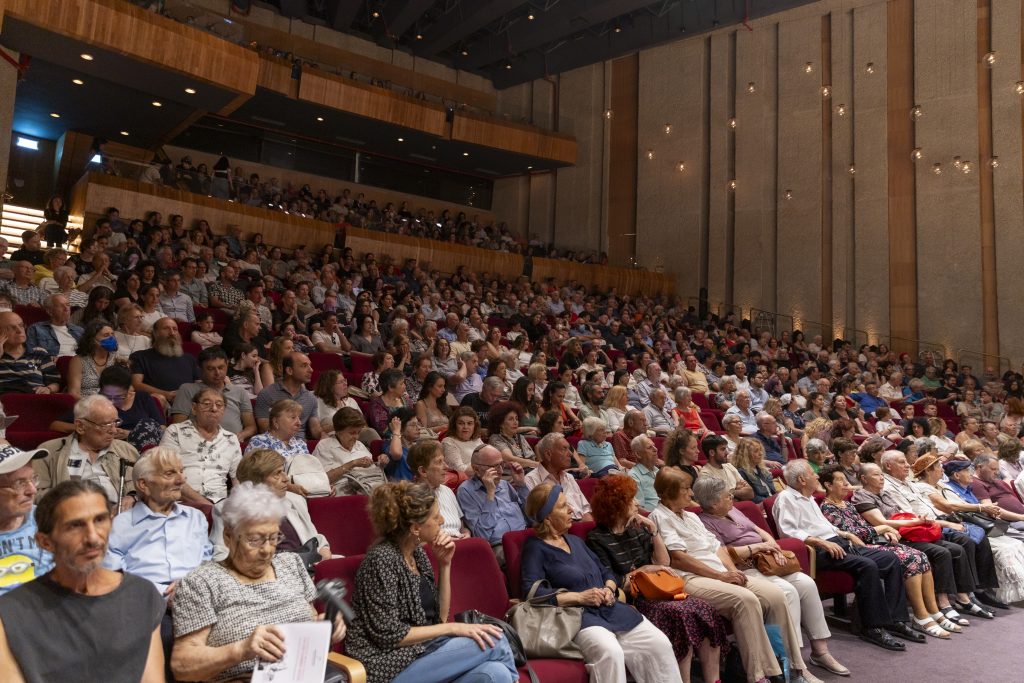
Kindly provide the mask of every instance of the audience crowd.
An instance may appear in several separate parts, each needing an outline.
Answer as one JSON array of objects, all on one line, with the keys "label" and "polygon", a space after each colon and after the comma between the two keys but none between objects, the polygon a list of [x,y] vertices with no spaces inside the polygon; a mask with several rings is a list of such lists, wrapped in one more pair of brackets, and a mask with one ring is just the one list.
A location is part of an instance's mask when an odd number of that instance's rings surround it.
[{"label": "audience crowd", "polygon": [[[852,576],[863,641],[897,652],[929,638],[953,641],[975,619],[988,620],[1024,598],[1024,377],[866,345],[750,329],[749,322],[703,316],[672,299],[590,291],[574,283],[510,281],[464,269],[442,274],[426,264],[334,246],[286,251],[233,227],[216,236],[204,221],[188,229],[177,216],[124,220],[113,207],[83,239],[78,254],[42,248],[34,231],[8,259],[0,242],[0,403],[5,404],[0,459],[0,680],[233,680],[281,657],[285,646],[278,624],[316,619],[311,567],[337,556],[310,516],[310,502],[322,496],[366,494],[377,541],[366,554],[353,589],[354,622],[334,624],[332,637],[365,665],[370,681],[517,680],[510,645],[494,626],[451,622],[451,563],[461,537],[483,538],[504,567],[503,536],[533,527],[523,549],[518,588],[583,611],[575,643],[594,681],[689,681],[695,661],[705,682],[719,680],[733,647],[746,680],[818,681],[811,666],[846,677],[854,670],[835,660],[817,586],[785,548],[804,543],[818,568]],[[360,198],[280,192],[241,176],[236,198],[411,232],[418,218],[402,207],[378,210]],[[619,594],[637,575],[665,569],[686,580],[687,601],[675,603]],[[70,412],[55,413],[50,441],[26,444],[17,440],[20,406],[58,405],[64,392],[76,398]],[[515,242],[456,216],[420,216],[445,239],[476,240],[492,249]],[[108,652],[104,632],[131,635]]]}]

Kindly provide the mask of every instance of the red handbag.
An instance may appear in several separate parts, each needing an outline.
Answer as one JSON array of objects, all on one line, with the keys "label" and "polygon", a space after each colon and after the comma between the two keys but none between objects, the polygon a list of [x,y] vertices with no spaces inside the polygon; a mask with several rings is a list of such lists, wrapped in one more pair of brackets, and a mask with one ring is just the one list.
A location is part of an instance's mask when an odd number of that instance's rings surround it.
[{"label": "red handbag", "polygon": [[[941,538],[942,532],[940,525],[935,522],[923,521],[918,524],[910,526],[903,526],[898,528],[898,532],[903,539],[910,542],[935,542]],[[906,520],[917,519],[917,515],[909,512],[900,512],[892,515],[892,519],[897,520]]]}]

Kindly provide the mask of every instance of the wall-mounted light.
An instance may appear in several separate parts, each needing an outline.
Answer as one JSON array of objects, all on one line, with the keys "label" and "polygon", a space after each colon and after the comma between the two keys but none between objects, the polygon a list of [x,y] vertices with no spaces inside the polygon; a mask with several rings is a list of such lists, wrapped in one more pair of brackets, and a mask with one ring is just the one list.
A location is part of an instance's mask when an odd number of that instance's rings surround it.
[{"label": "wall-mounted light", "polygon": [[664,131],[666,135],[670,135],[672,132],[672,124],[668,123],[667,122],[664,126]]},{"label": "wall-mounted light", "polygon": [[935,162],[932,167],[932,173],[935,175],[941,175],[943,170],[941,162]]},{"label": "wall-mounted light", "polygon": [[53,113],[50,113],[50,117],[57,119],[60,118],[60,114],[55,112],[51,112]]},{"label": "wall-mounted light", "polygon": [[952,160],[952,164],[955,169],[960,170],[962,169],[963,162],[960,156],[954,156]]},{"label": "wall-mounted light", "polygon": [[835,108],[835,112],[837,116],[842,117],[846,115],[847,109],[845,104],[839,103]]},{"label": "wall-mounted light", "polygon": [[84,82],[82,79],[74,78],[76,79],[72,79],[72,83],[80,86],[84,84]]},{"label": "wall-mounted light", "polygon": [[752,81],[747,83],[746,91],[750,94],[754,94],[756,91],[756,87],[755,82]]},{"label": "wall-mounted light", "polygon": [[1015,92],[1019,95],[1024,95],[1024,81],[1018,81],[1015,85]]},{"label": "wall-mounted light", "polygon": [[919,120],[923,115],[923,108],[919,105],[914,105],[910,111],[910,115],[913,120]]},{"label": "wall-mounted light", "polygon": [[655,157],[655,153],[653,149],[648,149],[646,152],[646,158],[649,160],[653,160]]},{"label": "wall-mounted light", "polygon": [[912,160],[915,161],[922,159],[922,152],[921,148],[917,147],[912,150],[911,155]]},{"label": "wall-mounted light", "polygon": [[806,62],[803,68],[804,72],[808,74],[812,73],[814,69],[813,64],[812,62]]},{"label": "wall-mounted light", "polygon": [[856,169],[855,165],[851,164],[850,164],[847,169],[848,174],[852,176],[856,174]]},{"label": "wall-mounted light", "polygon": [[39,147],[39,141],[34,139],[27,138],[22,136],[18,136],[15,143],[17,147],[31,150],[38,151]]},{"label": "wall-mounted light", "polygon": [[973,170],[973,166],[972,161],[966,160],[962,162],[960,171],[966,175],[971,174]]},{"label": "wall-mounted light", "polygon": [[831,87],[828,85],[823,85],[821,88],[821,93],[823,98],[830,98],[832,93]]},{"label": "wall-mounted light", "polygon": [[679,172],[683,172],[686,170],[686,166],[685,162],[681,161],[677,163],[677,169]]},{"label": "wall-mounted light", "polygon": [[737,186],[737,181],[733,179],[729,181],[728,186],[730,190],[735,190]]},{"label": "wall-mounted light", "polygon": [[983,63],[988,67],[992,67],[996,62],[996,52],[992,51],[985,54],[982,59]]},{"label": "wall-mounted light", "polygon": [[874,62],[868,62],[865,67],[865,72],[870,75],[875,73],[875,67],[873,63]]},{"label": "wall-mounted light", "polygon": [[787,188],[784,192],[784,197],[787,201],[792,199],[793,198],[793,194],[792,190],[788,189]]},{"label": "wall-mounted light", "polygon": [[730,129],[735,129],[737,125],[737,121],[735,117],[731,117],[728,121],[728,125]]},{"label": "wall-mounted light", "polygon": [[999,160],[998,156],[994,156],[989,160],[989,164],[990,168],[994,169],[998,168],[999,164]]},{"label": "wall-mounted light", "polygon": [[603,115],[606,120],[608,120],[612,119],[613,115],[613,110],[609,108],[604,110]]}]

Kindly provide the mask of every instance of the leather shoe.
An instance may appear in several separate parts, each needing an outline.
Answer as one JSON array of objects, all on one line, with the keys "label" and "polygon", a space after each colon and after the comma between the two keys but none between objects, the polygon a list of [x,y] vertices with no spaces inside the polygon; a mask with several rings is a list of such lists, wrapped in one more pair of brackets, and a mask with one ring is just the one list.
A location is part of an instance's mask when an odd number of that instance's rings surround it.
[{"label": "leather shoe", "polygon": [[1010,606],[985,592],[980,591],[975,593],[976,599],[981,603],[989,607],[1005,610],[1009,610]]},{"label": "leather shoe", "polygon": [[884,626],[884,630],[902,639],[913,642],[922,643],[926,642],[926,636],[911,629],[908,624],[901,622],[894,622]]},{"label": "leather shoe", "polygon": [[886,649],[894,651],[905,651],[905,645],[894,638],[880,628],[865,628],[859,636],[862,640]]}]

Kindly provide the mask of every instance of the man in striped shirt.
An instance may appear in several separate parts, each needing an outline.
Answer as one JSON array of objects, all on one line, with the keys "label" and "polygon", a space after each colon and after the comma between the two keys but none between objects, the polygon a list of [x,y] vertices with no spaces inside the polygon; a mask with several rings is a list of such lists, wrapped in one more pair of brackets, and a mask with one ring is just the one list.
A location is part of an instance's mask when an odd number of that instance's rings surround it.
[{"label": "man in striped shirt", "polygon": [[59,389],[59,374],[52,359],[45,349],[27,347],[25,326],[20,316],[12,312],[2,312],[0,318],[0,394],[13,393],[32,393],[43,394],[56,393]]}]

